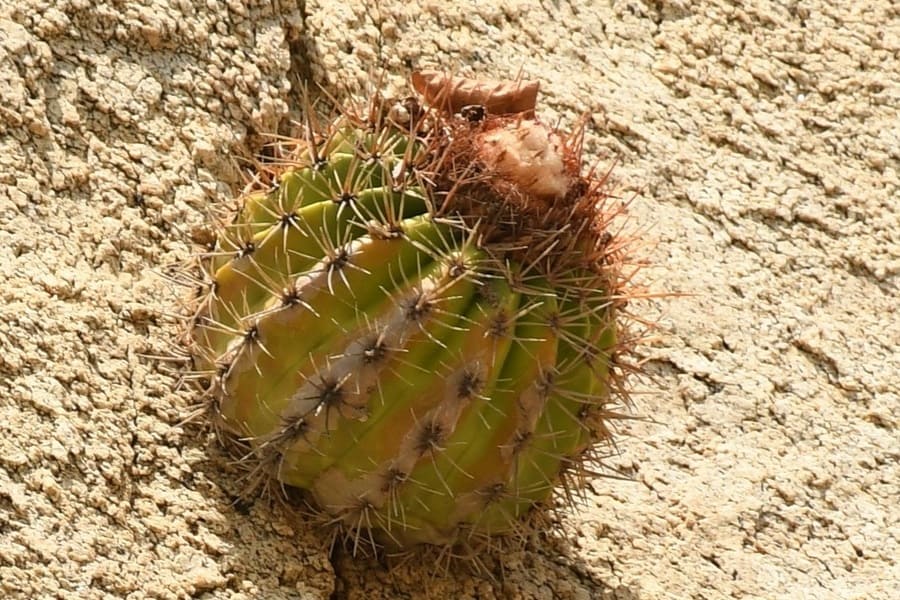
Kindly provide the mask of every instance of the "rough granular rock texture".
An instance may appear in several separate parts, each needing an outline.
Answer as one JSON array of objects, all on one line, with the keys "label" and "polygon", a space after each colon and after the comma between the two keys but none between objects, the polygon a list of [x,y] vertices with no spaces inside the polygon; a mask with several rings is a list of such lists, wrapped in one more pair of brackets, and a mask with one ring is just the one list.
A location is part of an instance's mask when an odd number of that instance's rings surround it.
[{"label": "rough granular rock texture", "polygon": [[[25,0],[0,7],[0,488],[0,595],[12,598],[494,598],[891,598],[900,585],[900,395],[900,13],[892,0],[777,2],[551,2],[283,2]],[[604,166],[617,158],[616,189],[634,199],[633,222],[651,230],[654,289],[686,294],[642,305],[644,315],[660,315],[664,336],[644,351],[654,378],[639,389],[637,411],[653,420],[629,424],[614,463],[634,481],[597,480],[586,495],[584,510],[565,519],[565,540],[535,542],[522,552],[485,559],[494,578],[410,563],[388,572],[378,562],[329,551],[328,541],[298,514],[264,502],[234,504],[240,475],[207,437],[178,423],[197,397],[172,390],[176,377],[143,356],[163,353],[177,329],[168,315],[178,296],[157,273],[189,253],[188,232],[241,185],[245,157],[261,151],[265,133],[290,130],[300,80],[359,90],[382,68],[394,89],[419,65],[502,78],[522,71],[542,81],[545,116],[571,124],[584,110],[592,115],[586,150]]]}]

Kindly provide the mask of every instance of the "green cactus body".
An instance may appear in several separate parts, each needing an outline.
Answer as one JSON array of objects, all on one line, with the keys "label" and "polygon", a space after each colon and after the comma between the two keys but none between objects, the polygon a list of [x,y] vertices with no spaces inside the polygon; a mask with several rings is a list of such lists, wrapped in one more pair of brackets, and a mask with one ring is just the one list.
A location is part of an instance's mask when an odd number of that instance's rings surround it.
[{"label": "green cactus body", "polygon": [[[399,549],[419,544],[454,544],[522,531],[529,515],[549,506],[562,478],[571,475],[609,435],[611,364],[616,353],[622,295],[621,260],[602,227],[608,215],[599,208],[604,197],[595,181],[581,175],[573,147],[554,141],[568,184],[565,195],[547,199],[522,191],[519,181],[479,153],[479,141],[502,127],[517,133],[514,119],[491,116],[479,123],[432,111],[418,121],[395,124],[383,111],[373,123],[347,115],[316,135],[272,176],[272,186],[245,194],[240,210],[217,233],[214,247],[199,259],[206,284],[191,324],[189,343],[196,370],[206,375],[213,411],[222,430],[247,445],[253,466],[283,484],[308,490],[316,506],[347,530]],[[534,135],[538,124],[519,136]],[[557,133],[543,127],[549,141]]]}]

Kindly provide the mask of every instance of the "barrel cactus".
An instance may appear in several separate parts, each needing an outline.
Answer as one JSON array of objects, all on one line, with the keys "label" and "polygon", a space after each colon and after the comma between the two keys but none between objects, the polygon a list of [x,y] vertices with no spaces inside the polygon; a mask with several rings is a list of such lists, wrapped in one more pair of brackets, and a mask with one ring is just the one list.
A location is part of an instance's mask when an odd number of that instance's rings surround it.
[{"label": "barrel cactus", "polygon": [[522,84],[490,85],[428,73],[415,76],[419,95],[399,100],[372,99],[364,111],[345,110],[319,127],[311,115],[301,138],[279,142],[280,158],[264,164],[232,214],[214,229],[193,262],[199,285],[185,337],[195,379],[203,387],[209,411],[220,431],[243,447],[241,461],[264,480],[305,490],[312,504],[351,539],[402,550],[424,544],[458,547],[501,536],[521,537],[559,500],[581,490],[591,462],[611,440],[610,424],[624,402],[622,355],[631,349],[623,308],[630,295],[625,241],[610,225],[622,208],[604,193],[604,177],[582,171],[580,134],[565,135],[538,120]]}]

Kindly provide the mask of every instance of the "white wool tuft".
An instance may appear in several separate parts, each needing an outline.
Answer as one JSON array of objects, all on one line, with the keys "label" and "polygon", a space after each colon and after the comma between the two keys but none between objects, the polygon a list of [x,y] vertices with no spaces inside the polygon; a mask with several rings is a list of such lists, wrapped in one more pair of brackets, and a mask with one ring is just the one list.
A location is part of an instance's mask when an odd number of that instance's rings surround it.
[{"label": "white wool tuft", "polygon": [[480,154],[483,161],[501,177],[517,185],[521,191],[541,197],[562,198],[568,189],[569,179],[565,172],[562,154],[563,143],[561,137],[544,125],[532,120],[526,120],[483,134]]}]

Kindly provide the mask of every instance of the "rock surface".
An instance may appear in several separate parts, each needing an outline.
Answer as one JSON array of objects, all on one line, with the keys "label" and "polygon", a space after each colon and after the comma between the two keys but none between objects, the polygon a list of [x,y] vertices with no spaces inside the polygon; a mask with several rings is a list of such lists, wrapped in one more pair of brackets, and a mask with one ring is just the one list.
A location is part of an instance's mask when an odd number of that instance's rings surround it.
[{"label": "rock surface", "polygon": [[[892,0],[781,3],[767,0],[500,2],[251,0],[25,0],[0,7],[0,502],[0,595],[9,598],[613,598],[893,598],[900,584],[900,163],[900,13]],[[644,316],[661,319],[663,336],[644,351],[654,377],[638,390],[637,411],[651,420],[630,422],[613,463],[633,480],[596,480],[580,511],[565,518],[565,538],[488,560],[489,575],[408,563],[388,571],[376,562],[329,551],[328,541],[294,512],[263,502],[233,504],[240,476],[212,440],[179,423],[197,399],[187,390],[172,391],[177,377],[147,356],[164,354],[177,329],[168,314],[180,296],[159,274],[190,252],[189,232],[239,188],[249,166],[243,158],[262,151],[268,132],[287,131],[298,114],[298,81],[361,91],[383,70],[389,87],[402,90],[412,68],[428,66],[501,79],[523,73],[543,82],[539,107],[546,121],[570,124],[588,112],[587,154],[614,171],[618,194],[633,199],[633,222],[649,232],[652,289],[682,294],[641,304]]]}]

